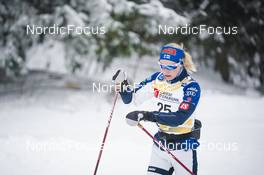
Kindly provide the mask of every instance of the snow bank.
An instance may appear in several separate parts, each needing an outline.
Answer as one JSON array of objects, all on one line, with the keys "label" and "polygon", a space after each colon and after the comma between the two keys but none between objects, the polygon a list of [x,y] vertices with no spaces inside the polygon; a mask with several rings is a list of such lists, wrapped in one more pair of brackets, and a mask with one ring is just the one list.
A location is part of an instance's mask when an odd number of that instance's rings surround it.
[{"label": "snow bank", "polygon": [[50,41],[45,42],[42,44],[33,46],[27,53],[27,57],[28,59],[26,65],[27,69],[45,70],[53,72],[62,73],[67,73],[66,67],[65,58],[64,44],[58,41],[52,40],[48,40]]},{"label": "snow bank", "polygon": [[[112,95],[103,93],[99,94],[91,91],[82,91],[41,89],[38,93],[21,95],[16,97],[0,99],[1,108],[0,113],[0,165],[1,173],[7,175],[19,174],[58,175],[76,174],[81,175],[93,173],[94,168],[102,138],[111,107]],[[223,89],[213,90],[213,80],[208,80],[208,76],[202,77],[196,77],[202,80],[203,92],[200,103],[197,109],[197,116],[203,123],[201,141],[202,145],[198,152],[199,166],[199,175],[220,175],[224,174],[237,175],[260,174],[262,165],[264,143],[262,139],[263,119],[264,113],[262,109],[264,98],[254,95],[248,95],[241,93],[229,93],[230,87],[223,86]],[[114,114],[98,174],[125,174],[129,175],[140,174],[146,174],[152,143],[150,139],[140,129],[126,125],[124,117],[128,111],[140,108],[133,105],[128,106],[123,104],[119,98]],[[157,128],[150,123],[143,123],[154,134]],[[215,147],[219,144],[225,147]],[[222,85],[219,81],[217,85]]]}]

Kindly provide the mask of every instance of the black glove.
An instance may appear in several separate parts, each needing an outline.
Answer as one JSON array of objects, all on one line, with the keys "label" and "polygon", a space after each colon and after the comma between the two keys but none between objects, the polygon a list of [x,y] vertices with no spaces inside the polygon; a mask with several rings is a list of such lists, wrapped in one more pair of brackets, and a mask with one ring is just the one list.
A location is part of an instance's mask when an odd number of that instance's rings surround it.
[{"label": "black glove", "polygon": [[117,71],[114,75],[113,74],[112,80],[115,84],[115,90],[121,92],[121,93],[127,91],[127,86],[128,88],[129,84],[127,80],[126,72],[120,69],[118,70]]},{"label": "black glove", "polygon": [[121,93],[129,90],[128,88],[129,84],[127,80],[125,80],[121,82]]},{"label": "black glove", "polygon": [[127,124],[131,126],[135,126],[142,120],[147,121],[156,122],[156,120],[154,114],[152,112],[144,111],[135,111],[128,113],[126,116],[126,120]]}]

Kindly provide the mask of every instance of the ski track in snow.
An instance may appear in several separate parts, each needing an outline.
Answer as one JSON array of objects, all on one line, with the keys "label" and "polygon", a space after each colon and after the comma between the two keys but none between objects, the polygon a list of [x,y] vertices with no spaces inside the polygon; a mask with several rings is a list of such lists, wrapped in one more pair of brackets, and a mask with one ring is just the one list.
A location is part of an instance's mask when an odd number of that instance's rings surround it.
[{"label": "ski track in snow", "polygon": [[[48,175],[92,175],[103,136],[111,108],[111,101],[113,97],[108,94],[97,94],[90,91],[50,90],[34,96],[23,95],[18,97],[0,98],[0,151],[0,169],[2,175]],[[264,98],[247,92],[231,93],[236,88],[219,83],[224,89],[215,90],[212,82],[201,77],[202,95],[197,111],[197,116],[203,123],[201,142],[201,146],[198,152],[199,170],[199,175],[236,175],[261,174],[262,160],[264,155],[262,149],[264,145],[261,135],[264,123],[264,112],[261,108],[264,103]],[[123,105],[119,97],[116,107],[97,175],[110,175],[125,174],[129,175],[146,174],[152,145],[152,141],[139,128],[127,126],[123,117],[136,107]],[[143,123],[154,134],[156,130],[155,126],[150,123]]]}]

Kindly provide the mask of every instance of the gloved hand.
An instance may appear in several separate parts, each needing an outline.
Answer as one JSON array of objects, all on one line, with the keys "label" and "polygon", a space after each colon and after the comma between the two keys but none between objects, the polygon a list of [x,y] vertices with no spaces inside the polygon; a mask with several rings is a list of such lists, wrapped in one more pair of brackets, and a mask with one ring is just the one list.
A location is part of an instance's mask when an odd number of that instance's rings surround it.
[{"label": "gloved hand", "polygon": [[123,80],[121,83],[117,83],[115,84],[115,88],[116,92],[122,92],[120,93],[127,91],[128,89],[128,87],[129,85],[127,80]]},{"label": "gloved hand", "polygon": [[115,91],[118,92],[122,92],[126,91],[128,86],[129,86],[129,84],[127,80],[127,76],[125,71],[121,69],[118,69],[120,70],[116,70],[118,71],[113,75],[112,80],[115,84]]},{"label": "gloved hand", "polygon": [[144,111],[135,111],[128,113],[126,116],[126,120],[127,124],[131,126],[135,126],[142,120],[147,121],[156,122],[156,120],[154,114],[152,112]]}]

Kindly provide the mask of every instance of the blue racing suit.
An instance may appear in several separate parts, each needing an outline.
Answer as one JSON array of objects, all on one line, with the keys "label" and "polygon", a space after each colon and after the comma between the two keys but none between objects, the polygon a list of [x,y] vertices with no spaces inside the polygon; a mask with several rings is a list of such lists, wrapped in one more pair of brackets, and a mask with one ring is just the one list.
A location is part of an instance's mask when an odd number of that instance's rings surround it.
[{"label": "blue racing suit", "polygon": [[[199,85],[187,72],[184,67],[180,74],[174,79],[169,81],[165,80],[164,75],[160,72],[156,72],[142,82],[132,90],[120,92],[123,102],[126,104],[130,103],[135,95],[145,88],[149,90],[147,91],[153,93],[153,98],[151,98],[153,106],[153,111],[150,112],[155,116],[155,120],[159,128],[159,132],[154,135],[162,144],[170,148],[172,144],[170,143],[176,143],[171,149],[176,151],[178,155],[188,152],[188,156],[182,157],[190,157],[189,164],[192,168],[194,172],[197,172],[196,148],[199,146],[198,138],[194,138],[192,134],[195,128],[195,117],[194,112],[199,102],[201,90]],[[185,172],[177,166],[172,163],[171,164],[163,163],[159,164],[164,157],[163,153],[156,153],[159,152],[164,152],[164,150],[160,148],[157,149],[158,145],[154,145],[152,159],[148,171],[149,174],[153,173],[160,174],[170,174],[172,168],[178,174],[183,175]],[[156,161],[159,156],[160,161]]]}]

